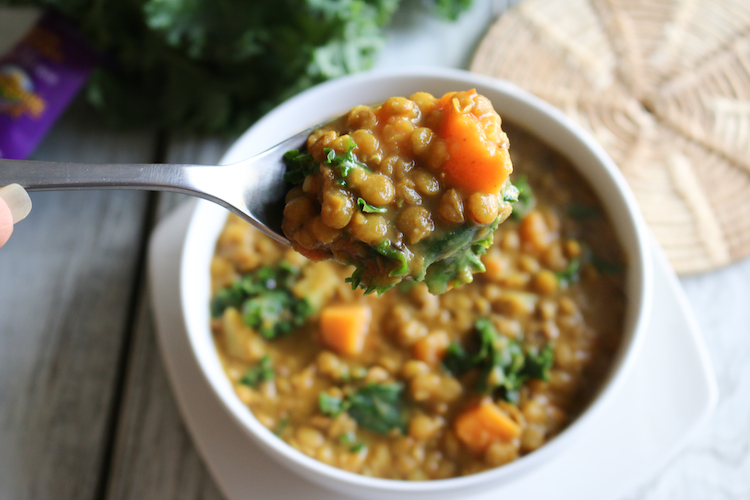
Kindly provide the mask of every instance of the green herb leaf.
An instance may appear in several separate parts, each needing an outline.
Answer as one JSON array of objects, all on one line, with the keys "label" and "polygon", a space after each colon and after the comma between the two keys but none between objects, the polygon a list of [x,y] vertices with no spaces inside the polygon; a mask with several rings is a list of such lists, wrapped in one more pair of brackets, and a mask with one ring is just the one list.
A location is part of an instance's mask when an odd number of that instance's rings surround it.
[{"label": "green herb leaf", "polygon": [[[57,11],[77,25],[94,48],[107,56],[108,60],[96,68],[89,81],[85,97],[110,123],[133,126],[146,125],[161,129],[176,128],[202,132],[234,133],[246,130],[251,123],[276,105],[304,89],[329,79],[364,70],[372,65],[383,45],[384,31],[402,0],[298,0],[282,3],[272,0],[229,0],[218,2],[211,0],[139,0],[102,3],[95,0],[7,0],[3,3],[31,5]],[[451,20],[467,7],[470,0],[432,0],[435,12]],[[422,4],[411,2],[418,10]]]},{"label": "green herb leaf", "polygon": [[363,198],[359,197],[357,200],[357,205],[362,212],[367,213],[383,213],[387,212],[387,208],[383,207],[378,207],[370,204],[366,202]]},{"label": "green herb leaf", "polygon": [[272,365],[271,360],[269,355],[263,356],[258,364],[247,371],[240,381],[241,384],[256,388],[261,382],[273,380],[275,376],[275,371]]},{"label": "green herb leaf", "polygon": [[522,220],[529,212],[533,210],[537,202],[527,178],[525,175],[520,175],[513,181],[513,185],[519,190],[518,201],[513,205],[512,216],[517,220]]},{"label": "green herb leaf", "polygon": [[458,343],[451,343],[443,360],[443,367],[456,377],[473,370],[478,370],[477,391],[489,393],[507,401],[516,402],[519,396],[519,390],[528,379],[536,378],[547,380],[549,371],[554,361],[554,353],[549,343],[539,352],[532,350],[525,352],[519,341],[499,335],[490,321],[483,317],[475,323],[474,349],[470,352]]},{"label": "green herb leaf", "polygon": [[241,306],[244,294],[241,288],[233,285],[233,286],[218,290],[211,302],[211,316],[215,318],[221,316],[226,309],[231,307],[236,309]]},{"label": "green herb leaf", "polygon": [[357,146],[355,142],[350,139],[350,143],[348,151],[343,154],[337,155],[335,151],[327,148],[323,150],[326,155],[326,163],[333,164],[336,171],[341,178],[346,178],[354,169],[361,168],[369,172],[371,171],[365,164],[359,161],[353,151]]},{"label": "green herb leaf", "polygon": [[569,216],[577,220],[585,220],[595,218],[601,216],[601,211],[598,207],[587,205],[580,203],[570,203],[567,208],[567,212]]},{"label": "green herb leaf", "polygon": [[624,271],[626,267],[624,263],[615,262],[611,262],[603,259],[595,254],[591,256],[591,264],[602,274],[611,276],[618,274]]},{"label": "green herb leaf", "polygon": [[358,453],[367,446],[362,442],[357,441],[356,436],[353,432],[348,432],[339,436],[339,443],[343,445],[349,445],[348,447],[349,451],[353,453]]},{"label": "green herb leaf", "polygon": [[531,351],[527,352],[525,362],[523,367],[522,374],[525,377],[533,379],[540,379],[545,381],[549,381],[549,372],[554,362],[554,352],[551,345],[547,344],[540,352]]},{"label": "green herb leaf", "polygon": [[293,185],[299,185],[303,183],[306,176],[317,171],[319,167],[310,153],[303,152],[296,150],[289,150],[284,154],[283,159],[287,166],[287,170],[284,176],[285,181]]},{"label": "green herb leaf", "polygon": [[353,418],[363,427],[385,435],[393,429],[399,429],[404,435],[406,431],[406,421],[404,417],[402,399],[403,385],[399,383],[384,385],[374,384],[369,384],[350,394],[347,399],[349,403],[348,413]]},{"label": "green herb leaf", "polygon": [[385,240],[374,247],[380,254],[393,260],[397,263],[398,267],[394,268],[390,273],[389,276],[400,276],[408,273],[408,264],[406,256],[403,250],[396,248],[389,240]]},{"label": "green herb leaf", "polygon": [[471,6],[472,0],[435,0],[435,11],[442,17],[451,20],[456,20],[460,14]]},{"label": "green herb leaf", "polygon": [[446,370],[455,375],[459,375],[464,373],[475,367],[474,359],[464,348],[462,345],[456,342],[449,343],[449,345],[443,359],[442,364]]},{"label": "green herb leaf", "polygon": [[321,392],[319,395],[319,406],[321,413],[332,418],[337,416],[348,408],[341,397],[331,395],[325,392]]},{"label": "green herb leaf", "polygon": [[503,200],[510,203],[514,203],[519,201],[520,191],[517,186],[511,185],[506,188],[503,192]]},{"label": "green herb leaf", "polygon": [[258,331],[264,338],[271,339],[286,335],[303,325],[314,309],[306,299],[297,298],[290,289],[299,277],[299,269],[283,262],[275,267],[265,266],[240,278],[227,288],[219,290],[212,301],[211,310],[213,318],[220,316],[227,307],[241,309],[243,322]]},{"label": "green herb leaf", "polygon": [[364,386],[348,394],[345,399],[333,396],[323,392],[319,396],[319,406],[322,414],[334,417],[345,411],[361,426],[378,433],[385,434],[396,428],[404,435],[406,431],[406,421],[403,408],[403,384],[397,383],[384,385],[372,383]]},{"label": "green herb leaf", "polygon": [[556,273],[558,280],[562,286],[567,286],[578,281],[580,277],[581,259],[579,258],[573,258],[566,267],[563,271]]},{"label": "green herb leaf", "polygon": [[287,417],[284,417],[280,418],[277,424],[276,428],[274,432],[277,436],[281,437],[285,429],[288,427],[289,423],[289,418]]}]

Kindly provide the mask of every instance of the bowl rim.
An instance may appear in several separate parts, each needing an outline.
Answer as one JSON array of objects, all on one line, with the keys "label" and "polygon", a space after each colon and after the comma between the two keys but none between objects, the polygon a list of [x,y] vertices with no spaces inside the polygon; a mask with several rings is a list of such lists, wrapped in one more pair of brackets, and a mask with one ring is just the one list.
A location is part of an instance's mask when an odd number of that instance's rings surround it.
[{"label": "bowl rim", "polygon": [[[414,481],[374,478],[343,470],[306,455],[280,439],[257,420],[250,409],[240,401],[223,369],[216,374],[217,351],[207,352],[198,340],[200,335],[212,337],[208,323],[200,325],[190,321],[189,294],[194,292],[186,283],[185,277],[196,270],[190,266],[191,241],[206,240],[198,234],[200,216],[207,208],[216,209],[214,204],[201,199],[191,217],[180,257],[180,303],[191,349],[204,377],[224,408],[248,435],[276,460],[311,479],[384,493],[433,493],[477,488],[483,484],[511,478],[533,469],[561,451],[613,397],[630,371],[643,340],[651,303],[652,285],[651,259],[648,250],[648,233],[634,196],[621,173],[607,153],[587,132],[558,109],[509,82],[461,70],[430,67],[372,71],[344,77],[315,86],[282,103],[259,120],[235,141],[222,159],[222,163],[230,163],[244,144],[256,131],[268,125],[274,117],[314,99],[319,94],[355,87],[360,84],[408,79],[423,79],[490,88],[544,115],[555,126],[568,133],[594,157],[595,161],[615,187],[627,211],[624,215],[631,231],[637,237],[632,251],[628,253],[630,281],[627,288],[636,296],[628,298],[627,309],[635,318],[623,333],[623,343],[618,351],[618,358],[599,392],[578,417],[561,432],[537,450],[505,465],[470,475],[438,480]],[[217,240],[211,239],[212,255]],[[596,192],[598,186],[589,180]]]}]

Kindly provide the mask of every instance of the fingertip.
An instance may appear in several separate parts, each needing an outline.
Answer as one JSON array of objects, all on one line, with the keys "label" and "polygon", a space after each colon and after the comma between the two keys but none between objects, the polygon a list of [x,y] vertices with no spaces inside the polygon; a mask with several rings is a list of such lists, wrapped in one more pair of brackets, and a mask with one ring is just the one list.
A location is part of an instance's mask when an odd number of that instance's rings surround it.
[{"label": "fingertip", "polygon": [[7,203],[0,197],[0,247],[2,247],[9,239],[13,231],[13,215]]}]

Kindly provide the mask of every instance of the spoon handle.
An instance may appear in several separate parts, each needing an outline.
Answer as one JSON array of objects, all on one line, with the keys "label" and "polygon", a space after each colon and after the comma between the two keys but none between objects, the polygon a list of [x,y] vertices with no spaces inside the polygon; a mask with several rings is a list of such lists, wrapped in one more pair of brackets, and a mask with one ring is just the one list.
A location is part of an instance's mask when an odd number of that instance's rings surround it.
[{"label": "spoon handle", "polygon": [[110,189],[130,189],[167,190],[195,194],[202,192],[190,184],[188,170],[198,167],[191,165],[163,164],[103,164],[0,159],[0,185],[16,183],[30,191],[45,190]]},{"label": "spoon handle", "polygon": [[103,164],[0,159],[0,186],[16,183],[30,191],[98,189],[132,189],[176,192],[200,197],[216,203],[239,215],[276,240],[288,245],[288,241],[281,232],[281,215],[285,190],[283,177],[284,165],[274,154],[279,147],[270,150],[244,163],[220,166],[179,164]]}]

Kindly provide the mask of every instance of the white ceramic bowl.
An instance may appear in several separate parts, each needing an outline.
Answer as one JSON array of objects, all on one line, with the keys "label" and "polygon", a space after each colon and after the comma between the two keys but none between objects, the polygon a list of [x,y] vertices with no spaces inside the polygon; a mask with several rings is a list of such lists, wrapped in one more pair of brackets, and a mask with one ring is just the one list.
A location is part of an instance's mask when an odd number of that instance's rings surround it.
[{"label": "white ceramic bowl", "polygon": [[628,256],[627,301],[623,341],[612,368],[598,395],[581,416],[559,435],[539,449],[507,465],[474,475],[442,480],[415,482],[372,478],[344,471],[322,463],[292,448],[259,423],[248,408],[239,400],[225,374],[214,346],[209,326],[210,279],[209,267],[217,239],[226,219],[226,210],[208,202],[200,200],[191,219],[181,259],[180,291],[182,308],[192,349],[204,375],[225,409],[270,457],[302,476],[352,497],[375,498],[435,499],[460,496],[505,482],[530,472],[558,454],[580,434],[610,400],[630,370],[644,333],[651,293],[651,266],[646,249],[647,236],[635,200],[619,170],[603,150],[587,133],[550,105],[506,82],[456,70],[430,68],[369,73],[343,78],[317,86],[287,101],[259,121],[238,140],[223,159],[223,163],[234,163],[260,152],[305,128],[346,112],[354,105],[382,102],[388,97],[426,91],[438,96],[446,92],[473,88],[491,99],[495,108],[503,118],[532,132],[567,157],[593,187],[615,226],[617,234]]}]

